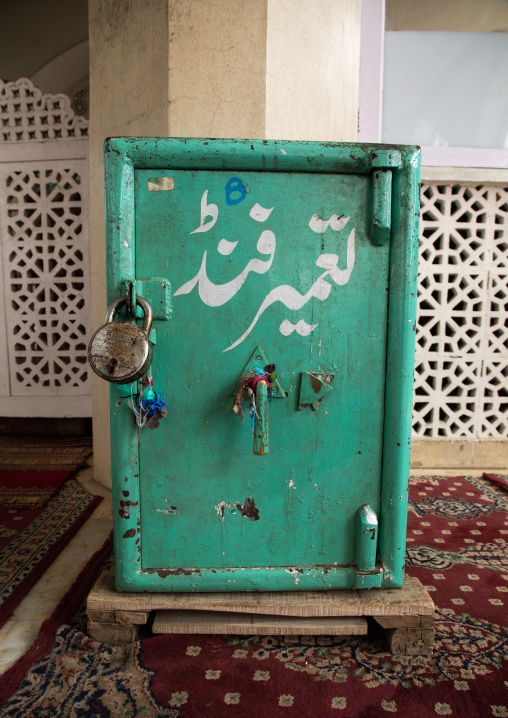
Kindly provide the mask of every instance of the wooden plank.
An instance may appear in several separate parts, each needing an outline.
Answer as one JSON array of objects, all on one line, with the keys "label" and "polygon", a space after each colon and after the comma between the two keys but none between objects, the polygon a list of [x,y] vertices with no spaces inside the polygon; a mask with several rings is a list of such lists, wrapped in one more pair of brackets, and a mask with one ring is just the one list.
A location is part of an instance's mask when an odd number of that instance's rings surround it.
[{"label": "wooden plank", "polygon": [[125,625],[114,623],[97,623],[89,620],[87,630],[89,637],[98,642],[113,645],[125,645],[136,641],[139,633],[139,626],[135,625]]},{"label": "wooden plank", "polygon": [[432,655],[434,639],[434,628],[403,628],[389,629],[385,631],[389,647],[393,655]]},{"label": "wooden plank", "polygon": [[374,619],[385,629],[395,628],[430,627],[434,625],[434,616],[373,616]]},{"label": "wooden plank", "polygon": [[89,620],[95,623],[115,623],[115,611],[111,610],[101,610],[87,609],[87,616]]},{"label": "wooden plank", "polygon": [[149,615],[149,611],[123,611],[103,610],[87,609],[87,618],[94,623],[112,623],[143,625],[147,623]]},{"label": "wooden plank", "polygon": [[407,577],[402,588],[394,589],[337,590],[331,591],[200,593],[159,593],[137,592],[121,593],[116,591],[114,580],[114,569],[103,574],[89,595],[87,603],[88,610],[138,611],[165,610],[203,610],[288,616],[326,617],[339,616],[434,616],[434,604],[428,593],[417,578]]},{"label": "wooden plank", "polygon": [[201,611],[173,611],[168,610],[157,612],[152,629],[154,633],[203,634],[271,635],[367,635],[367,620],[363,618],[342,617],[336,618],[281,617],[281,616],[242,614],[227,612]]},{"label": "wooden plank", "polygon": [[143,625],[147,623],[149,616],[150,611],[124,611],[120,610],[114,612],[115,622],[121,624]]},{"label": "wooden plank", "polygon": [[434,621],[435,617],[434,614],[431,616],[422,616],[420,617],[421,621],[421,626],[424,627],[434,627]]}]

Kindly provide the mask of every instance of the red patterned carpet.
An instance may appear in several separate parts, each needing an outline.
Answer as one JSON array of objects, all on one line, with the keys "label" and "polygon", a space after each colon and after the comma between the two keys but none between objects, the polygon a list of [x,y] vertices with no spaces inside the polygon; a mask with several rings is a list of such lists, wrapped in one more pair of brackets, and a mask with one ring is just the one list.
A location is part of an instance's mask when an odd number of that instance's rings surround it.
[{"label": "red patterned carpet", "polygon": [[[33,665],[0,714],[8,717],[49,716],[170,716],[175,717],[256,716],[341,716],[365,718],[395,714],[417,718],[429,716],[508,717],[508,549],[508,491],[484,478],[447,478],[430,476],[411,480],[408,537],[408,574],[419,577],[431,593],[437,608],[435,651],[431,657],[394,657],[388,652],[383,634],[374,628],[368,637],[307,637],[163,636],[147,639],[126,647],[111,647],[91,641],[78,630],[79,623],[58,627],[55,621],[40,634],[33,657],[6,675],[7,695],[15,688],[10,679],[18,670],[18,680],[28,665]],[[41,656],[52,645],[52,649],[45,658]]]},{"label": "red patterned carpet", "polygon": [[15,608],[92,512],[102,499],[87,493],[72,476],[92,451],[90,439],[25,439],[0,437],[0,627],[8,620]]}]

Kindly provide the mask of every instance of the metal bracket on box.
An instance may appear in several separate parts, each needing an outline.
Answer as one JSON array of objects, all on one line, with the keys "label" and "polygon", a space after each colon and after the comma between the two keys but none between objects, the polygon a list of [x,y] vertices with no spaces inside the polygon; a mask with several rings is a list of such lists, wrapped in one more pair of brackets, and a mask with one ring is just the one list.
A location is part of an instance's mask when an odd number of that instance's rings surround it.
[{"label": "metal bracket on box", "polygon": [[396,150],[374,150],[371,155],[372,179],[372,215],[370,231],[370,238],[374,245],[383,245],[390,239],[391,225],[392,185],[392,172],[401,166],[401,154]]},{"label": "metal bracket on box", "polygon": [[159,320],[168,320],[172,314],[171,297],[171,287],[170,283],[167,279],[158,277],[154,277],[147,279],[125,280],[125,293],[128,299],[128,304],[131,316],[137,318],[142,318],[143,314],[136,302],[136,297],[140,297],[148,301],[152,308],[153,312],[153,318]]}]

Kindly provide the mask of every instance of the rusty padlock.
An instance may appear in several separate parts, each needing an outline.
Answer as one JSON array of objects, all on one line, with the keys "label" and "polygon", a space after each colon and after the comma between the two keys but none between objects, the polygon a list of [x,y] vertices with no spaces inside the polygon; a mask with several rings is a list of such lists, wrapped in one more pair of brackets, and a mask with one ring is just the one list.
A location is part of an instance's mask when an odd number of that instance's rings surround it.
[{"label": "rusty padlock", "polygon": [[89,342],[88,351],[88,360],[93,371],[99,376],[109,382],[123,384],[131,383],[141,378],[147,372],[152,360],[152,346],[149,338],[153,317],[153,312],[147,301],[138,296],[135,301],[145,313],[142,328],[127,320],[115,320],[114,317],[121,306],[127,303],[127,297],[122,297],[114,300],[108,308],[105,319],[105,324],[96,331]]}]

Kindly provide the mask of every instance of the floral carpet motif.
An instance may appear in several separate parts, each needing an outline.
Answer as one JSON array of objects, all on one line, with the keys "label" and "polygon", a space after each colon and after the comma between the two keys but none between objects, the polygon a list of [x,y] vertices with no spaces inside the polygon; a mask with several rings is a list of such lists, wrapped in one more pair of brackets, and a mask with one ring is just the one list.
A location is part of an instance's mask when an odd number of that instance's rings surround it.
[{"label": "floral carpet motif", "polygon": [[10,488],[0,488],[0,508],[41,508],[46,505],[50,498],[54,496],[57,490],[51,487],[41,488],[21,488],[16,489]]},{"label": "floral carpet motif", "polygon": [[[59,630],[56,636],[51,662],[44,660],[35,665],[30,673],[30,678],[25,681],[9,705],[10,714],[27,716],[32,714],[49,715],[118,715],[129,709],[137,711],[131,715],[145,716],[178,714],[158,706],[151,695],[150,682],[156,671],[144,667],[139,660],[139,652],[131,646],[116,648],[98,644],[67,626]],[[39,695],[47,690],[51,692],[51,705],[58,706],[58,713],[44,713],[39,700]],[[67,681],[54,681],[57,675],[67,675]],[[68,672],[69,656],[72,656],[72,670]],[[96,705],[98,713],[91,712]],[[123,680],[128,675],[127,683]]]},{"label": "floral carpet motif", "polygon": [[90,437],[68,438],[48,438],[7,436],[3,434],[0,438],[0,472],[20,470],[24,471],[32,469],[36,470],[67,471],[73,472],[92,454],[92,441]]},{"label": "floral carpet motif", "polygon": [[433,497],[419,501],[409,500],[409,509],[414,511],[420,517],[426,514],[432,514],[444,518],[470,519],[487,515],[493,510],[491,506],[477,502],[462,500],[453,500],[447,501],[441,498]]},{"label": "floral carpet motif", "polygon": [[90,453],[91,444],[89,439],[44,439],[0,437],[0,627],[6,622],[19,602],[26,594],[102,499],[86,492],[72,476]]},{"label": "floral carpet motif", "polygon": [[408,574],[419,577],[436,602],[436,635],[433,656],[391,656],[381,629],[372,624],[367,637],[292,637],[175,635],[148,638],[130,646],[116,648],[95,643],[73,627],[63,626],[57,632],[52,651],[32,665],[18,689],[7,701],[0,715],[15,718],[30,716],[170,716],[211,717],[220,716],[340,716],[370,718],[392,714],[414,718],[439,715],[475,718],[508,718],[508,564],[507,555],[508,517],[508,492],[482,479],[425,477],[410,484],[410,500],[441,505],[449,500],[454,506],[476,504],[489,507],[489,513],[440,511],[419,516],[411,511],[408,518]]},{"label": "floral carpet motif", "polygon": [[439,550],[432,547],[420,545],[409,548],[406,554],[406,566],[423,566],[434,569],[445,570],[457,564],[470,564],[477,567],[500,571],[508,571],[508,552],[506,542],[502,541],[498,543],[476,544],[469,548],[465,548],[455,553]]},{"label": "floral carpet motif", "polygon": [[76,480],[69,480],[45,509],[0,551],[0,603],[5,602],[33,569],[35,564],[39,562],[58,541],[75,523],[90,505],[95,507],[98,503],[93,496],[86,492]]},{"label": "floral carpet motif", "polygon": [[288,637],[270,637],[261,639],[261,649],[258,644],[259,639],[232,639],[229,645],[237,645],[251,652],[251,657],[260,661],[272,656],[284,663],[286,668],[311,675],[317,680],[329,680],[341,683],[358,676],[368,688],[391,684],[409,688],[413,686],[433,685],[441,681],[461,681],[463,690],[470,690],[467,681],[475,680],[477,675],[488,673],[493,668],[502,670],[502,658],[508,658],[508,634],[506,630],[496,625],[476,619],[468,615],[437,611],[436,622],[437,636],[433,658],[401,656],[387,660],[386,647],[379,641],[356,637],[340,639],[332,637],[302,637],[293,641]]}]

